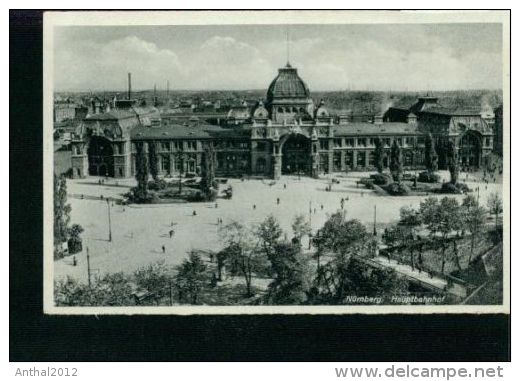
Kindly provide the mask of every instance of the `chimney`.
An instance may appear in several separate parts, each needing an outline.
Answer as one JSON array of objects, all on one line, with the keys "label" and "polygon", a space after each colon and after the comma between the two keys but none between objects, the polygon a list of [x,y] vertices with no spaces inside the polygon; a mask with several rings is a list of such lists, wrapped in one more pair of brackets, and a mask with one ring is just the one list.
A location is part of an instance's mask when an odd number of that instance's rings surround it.
[{"label": "chimney", "polygon": [[407,123],[411,125],[415,125],[417,122],[417,116],[413,113],[409,113],[407,117]]},{"label": "chimney", "polygon": [[131,100],[131,73],[128,73],[128,100]]}]

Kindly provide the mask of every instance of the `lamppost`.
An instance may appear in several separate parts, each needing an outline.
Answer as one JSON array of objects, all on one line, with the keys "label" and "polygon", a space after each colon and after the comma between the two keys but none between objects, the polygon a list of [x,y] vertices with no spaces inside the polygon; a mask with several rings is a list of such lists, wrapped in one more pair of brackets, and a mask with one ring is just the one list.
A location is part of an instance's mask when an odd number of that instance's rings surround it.
[{"label": "lamppost", "polygon": [[91,277],[90,272],[91,274],[90,267],[90,262],[89,249],[87,246],[86,250],[87,256],[86,254],[87,262],[87,267],[88,285],[90,289],[91,283]]},{"label": "lamppost", "polygon": [[111,242],[112,240],[111,223],[110,203],[110,199],[108,198],[106,199],[108,211],[108,220],[109,236],[108,241]]},{"label": "lamppost", "polygon": [[376,224],[376,205],[374,205],[374,216],[373,231],[373,235],[375,236],[377,235]]}]

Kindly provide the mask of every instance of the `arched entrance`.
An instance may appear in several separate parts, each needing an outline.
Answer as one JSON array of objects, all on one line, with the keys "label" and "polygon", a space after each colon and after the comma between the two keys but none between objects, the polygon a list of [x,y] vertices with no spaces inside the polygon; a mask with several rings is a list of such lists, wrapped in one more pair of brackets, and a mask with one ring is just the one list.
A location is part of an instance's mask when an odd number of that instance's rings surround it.
[{"label": "arched entrance", "polygon": [[114,177],[114,168],[113,149],[109,140],[103,137],[93,136],[90,140],[87,153],[88,153],[89,175],[96,176],[105,176]]},{"label": "arched entrance", "polygon": [[296,134],[289,136],[282,146],[282,174],[295,174],[310,175],[311,171],[311,143],[309,139],[303,135]]},{"label": "arched entrance", "polygon": [[467,131],[461,138],[459,142],[459,158],[461,165],[466,166],[477,168],[480,166],[481,150],[482,138],[478,132],[472,131]]}]

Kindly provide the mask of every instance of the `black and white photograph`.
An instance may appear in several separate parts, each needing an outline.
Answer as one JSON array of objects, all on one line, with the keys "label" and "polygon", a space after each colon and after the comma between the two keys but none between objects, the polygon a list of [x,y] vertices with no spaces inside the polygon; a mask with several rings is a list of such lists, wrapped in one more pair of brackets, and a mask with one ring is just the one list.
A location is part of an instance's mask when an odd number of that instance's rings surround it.
[{"label": "black and white photograph", "polygon": [[220,12],[49,12],[44,16],[44,312],[50,314],[245,314],[508,313],[510,268],[509,18],[506,12],[374,12],[327,11]]}]

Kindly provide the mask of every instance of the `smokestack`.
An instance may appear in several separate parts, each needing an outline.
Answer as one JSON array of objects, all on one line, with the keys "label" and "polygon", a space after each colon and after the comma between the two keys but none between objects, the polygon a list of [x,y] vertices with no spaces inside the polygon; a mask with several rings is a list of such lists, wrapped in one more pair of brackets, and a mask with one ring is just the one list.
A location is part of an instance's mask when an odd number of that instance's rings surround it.
[{"label": "smokestack", "polygon": [[131,73],[128,73],[128,100],[132,99],[131,98]]},{"label": "smokestack", "polygon": [[170,84],[169,80],[167,80],[167,98],[169,98],[169,88]]}]

